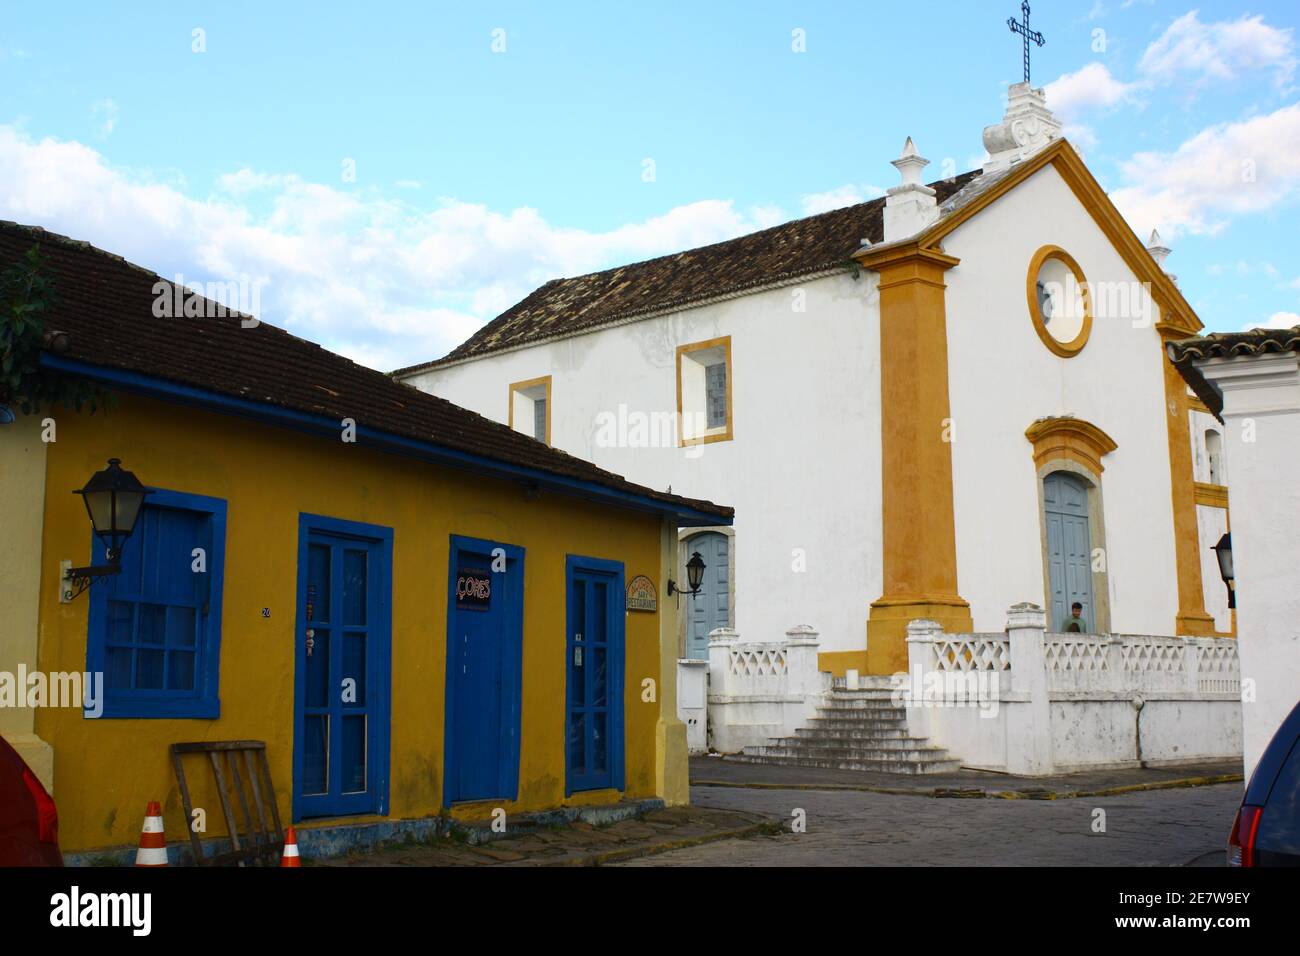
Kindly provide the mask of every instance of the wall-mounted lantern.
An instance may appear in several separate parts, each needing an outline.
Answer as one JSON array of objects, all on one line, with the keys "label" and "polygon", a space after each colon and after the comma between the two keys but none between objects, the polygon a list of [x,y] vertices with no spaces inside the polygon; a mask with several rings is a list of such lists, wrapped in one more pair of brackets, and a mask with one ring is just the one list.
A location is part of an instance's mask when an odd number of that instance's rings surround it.
[{"label": "wall-mounted lantern", "polygon": [[1230,532],[1224,534],[1219,541],[1213,548],[1216,554],[1222,578],[1228,590],[1228,609],[1235,609],[1235,576],[1234,572],[1231,536]]},{"label": "wall-mounted lantern", "polygon": [[689,586],[689,590],[682,590],[672,578],[668,579],[667,588],[669,595],[680,594],[696,595],[700,593],[703,576],[706,566],[698,551],[693,553],[686,566]]},{"label": "wall-mounted lantern", "polygon": [[67,569],[64,574],[64,582],[76,586],[76,591],[69,597],[75,597],[85,590],[98,578],[119,573],[122,547],[134,530],[146,495],[152,492],[143,486],[132,472],[121,469],[119,459],[113,458],[108,461],[108,467],[92,475],[83,488],[72,492],[81,495],[96,536],[105,545],[107,565]]}]

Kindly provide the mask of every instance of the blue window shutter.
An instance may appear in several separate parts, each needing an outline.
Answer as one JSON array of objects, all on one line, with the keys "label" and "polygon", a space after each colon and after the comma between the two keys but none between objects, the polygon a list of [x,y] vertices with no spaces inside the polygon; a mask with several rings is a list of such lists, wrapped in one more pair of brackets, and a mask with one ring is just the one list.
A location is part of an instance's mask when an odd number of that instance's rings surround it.
[{"label": "blue window shutter", "polygon": [[[226,503],[221,499],[157,490],[146,499],[135,532],[122,549],[122,573],[104,578],[91,589],[87,645],[88,671],[103,673],[103,717],[179,717],[212,718],[219,716],[218,692],[221,594],[223,578]],[[203,549],[204,571],[195,571],[196,549]]]},{"label": "blue window shutter", "polygon": [[707,428],[725,427],[727,423],[726,390],[726,363],[719,362],[715,364],[707,366],[705,370],[706,388]]}]

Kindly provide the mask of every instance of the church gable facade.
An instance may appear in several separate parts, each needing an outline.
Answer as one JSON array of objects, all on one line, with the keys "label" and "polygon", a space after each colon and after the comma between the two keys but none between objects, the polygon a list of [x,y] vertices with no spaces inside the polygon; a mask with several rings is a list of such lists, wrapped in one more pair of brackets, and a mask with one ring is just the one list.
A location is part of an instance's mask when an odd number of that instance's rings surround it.
[{"label": "church gable facade", "polygon": [[950,633],[1003,630],[1009,605],[1027,601],[1044,607],[1049,631],[1210,636],[1234,631],[1223,585],[1209,576],[1204,544],[1227,519],[1226,468],[1212,438],[1214,421],[1164,357],[1163,343],[1198,332],[1201,324],[1158,262],[1169,250],[1142,247],[1042,107],[1041,91],[1013,86],[1007,120],[984,134],[991,155],[983,170],[926,186],[920,181],[925,162],[910,141],[896,162],[903,180],[887,197],[693,252],[544,286],[440,361],[395,372],[397,377],[651,487],[735,504],[735,527],[682,531],[681,564],[698,552],[706,565],[700,594],[680,600],[681,656],[703,658],[713,629],[733,628],[750,641],[778,641],[791,625],[808,624],[820,632],[820,670],[888,674],[907,669],[907,623],[930,619]]}]

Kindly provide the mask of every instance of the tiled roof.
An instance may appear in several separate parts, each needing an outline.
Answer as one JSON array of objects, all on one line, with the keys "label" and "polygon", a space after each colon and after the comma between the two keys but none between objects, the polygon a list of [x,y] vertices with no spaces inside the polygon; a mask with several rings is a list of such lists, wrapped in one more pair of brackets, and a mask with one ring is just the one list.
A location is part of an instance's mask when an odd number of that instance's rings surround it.
[{"label": "tiled roof", "polygon": [[1174,341],[1165,346],[1168,356],[1194,391],[1218,418],[1222,413],[1222,396],[1204,377],[1194,363],[1202,360],[1287,352],[1300,352],[1300,325],[1290,328],[1264,328],[1232,333],[1216,333]]},{"label": "tiled roof", "polygon": [[[397,370],[395,376],[542,340],[587,331],[637,316],[669,310],[837,268],[850,268],[864,238],[875,244],[883,240],[883,197],[794,221],[723,242],[583,276],[549,281],[486,325],[442,359]],[[949,200],[981,174],[977,171],[930,184],[940,204]]]},{"label": "tiled roof", "polygon": [[0,269],[7,269],[37,243],[51,265],[58,302],[46,321],[46,330],[66,332],[66,347],[58,357],[192,387],[224,396],[336,420],[354,418],[360,430],[372,430],[543,474],[586,483],[614,492],[610,499],[631,495],[668,512],[685,508],[730,520],[732,508],[648,489],[442,399],[428,394],[265,323],[246,329],[235,315],[213,318],[155,318],[153,306],[158,275],[95,247],[34,227],[0,221]]},{"label": "tiled roof", "polygon": [[1232,333],[1217,333],[1174,341],[1169,344],[1168,349],[1171,359],[1177,362],[1187,359],[1198,360],[1290,351],[1300,351],[1300,326],[1283,329],[1259,328],[1248,331]]}]

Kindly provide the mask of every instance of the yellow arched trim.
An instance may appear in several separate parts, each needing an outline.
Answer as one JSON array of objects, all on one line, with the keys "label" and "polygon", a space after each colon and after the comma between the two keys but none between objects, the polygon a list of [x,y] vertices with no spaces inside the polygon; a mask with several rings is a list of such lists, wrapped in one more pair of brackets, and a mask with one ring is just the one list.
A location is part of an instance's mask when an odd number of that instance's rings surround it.
[{"label": "yellow arched trim", "polygon": [[1033,446],[1033,455],[1036,468],[1040,468],[1050,461],[1063,458],[1078,463],[1099,478],[1104,470],[1101,458],[1118,448],[1116,442],[1098,427],[1086,421],[1071,417],[1052,417],[1036,420],[1024,433]]},{"label": "yellow arched trim", "polygon": [[[1047,245],[1039,249],[1031,259],[1027,276],[1026,290],[1031,322],[1036,332],[1046,347],[1058,356],[1069,358],[1079,353],[1087,343],[1093,322],[1093,312],[1089,286],[1081,268],[1071,255],[1059,246]],[[1053,259],[1060,261],[1071,271],[1080,288],[1084,311],[1083,321],[1079,333],[1070,341],[1062,342],[1053,337],[1041,319],[1037,291],[1037,280],[1043,265]]]}]

